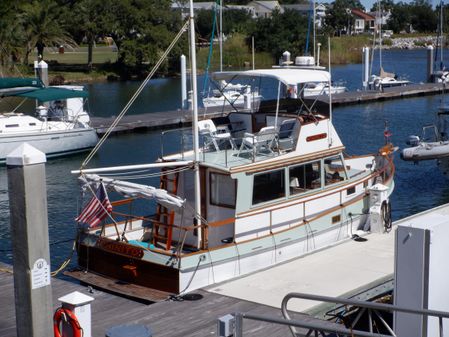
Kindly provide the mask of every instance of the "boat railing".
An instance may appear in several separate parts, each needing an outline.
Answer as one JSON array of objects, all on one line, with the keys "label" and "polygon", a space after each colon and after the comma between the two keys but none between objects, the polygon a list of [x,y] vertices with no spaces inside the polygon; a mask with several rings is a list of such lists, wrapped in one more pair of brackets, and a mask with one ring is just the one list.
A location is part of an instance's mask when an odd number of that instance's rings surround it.
[{"label": "boat railing", "polygon": [[[273,127],[266,127],[261,129],[258,133],[245,133],[243,136],[237,137],[230,133],[226,136],[222,133],[207,135],[200,135],[199,143],[200,159],[204,162],[227,168],[239,165],[258,162],[275,157],[289,151],[293,150],[294,139],[280,139],[278,131]],[[192,132],[190,128],[163,131],[161,135],[161,158],[168,159],[185,160],[193,157],[193,149]]]},{"label": "boat railing", "polygon": [[[388,324],[384,317],[384,313],[399,315],[414,315],[417,320],[429,317],[433,317],[438,320],[439,337],[443,337],[444,333],[444,327],[443,320],[447,323],[449,316],[449,312],[425,309],[414,309],[390,304],[370,302],[339,297],[333,297],[316,295],[301,293],[289,293],[284,297],[281,307],[283,318],[257,314],[237,312],[233,314],[234,324],[230,324],[233,326],[234,337],[243,337],[243,324],[244,320],[250,320],[278,324],[289,327],[293,337],[302,336],[324,336],[337,334],[343,336],[387,337],[396,336],[394,328]],[[293,320],[290,315],[287,307],[291,299],[298,300],[316,301],[323,303],[334,304],[336,308],[344,308],[346,313],[348,311],[356,313],[355,319],[349,322],[345,319],[345,325],[323,321],[311,321],[310,316],[302,317],[298,315]],[[363,314],[368,316],[367,322],[368,324],[367,330],[361,330],[355,327],[360,320]],[[378,331],[386,331],[382,334]],[[299,332],[297,328],[303,329]]]},{"label": "boat railing", "polygon": [[160,147],[161,154],[161,158],[170,155],[177,154],[181,156],[180,160],[184,160],[186,153],[193,151],[193,137],[191,128],[185,127],[187,128],[183,128],[168,130],[161,132]]}]

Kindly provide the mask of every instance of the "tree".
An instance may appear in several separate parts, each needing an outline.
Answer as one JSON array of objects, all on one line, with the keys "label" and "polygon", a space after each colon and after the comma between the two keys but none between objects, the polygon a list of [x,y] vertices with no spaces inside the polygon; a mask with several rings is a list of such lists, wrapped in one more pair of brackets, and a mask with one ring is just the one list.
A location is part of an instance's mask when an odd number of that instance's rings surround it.
[{"label": "tree", "polygon": [[[380,0],[380,8],[384,11],[392,10],[395,6],[394,1],[392,0]],[[376,2],[375,4],[374,2],[370,10],[371,12],[375,12],[378,11],[378,3]]]},{"label": "tree", "polygon": [[287,10],[282,14],[275,10],[271,18],[259,18],[253,26],[253,30],[250,35],[254,36],[255,40],[255,48],[260,51],[270,52],[274,57],[278,57],[286,50],[290,51],[292,55],[300,55],[304,54],[305,41],[307,37],[307,17],[294,10]]},{"label": "tree", "polygon": [[409,27],[410,21],[410,16],[409,5],[402,2],[399,2],[393,6],[389,20],[388,19],[386,28],[391,30],[395,33],[398,33],[402,31],[406,31]]},{"label": "tree", "polygon": [[[3,68],[12,66],[16,60],[17,62],[21,55],[21,47],[25,42],[23,33],[21,17],[16,14],[19,12],[19,2],[6,0],[2,4],[0,7],[0,67]],[[0,75],[3,75],[2,71]]]},{"label": "tree", "polygon": [[331,5],[331,9],[327,12],[324,23],[326,27],[331,27],[333,30],[338,32],[339,34],[349,26],[353,25],[354,18],[350,12],[350,10],[355,8],[365,10],[359,0],[335,0]]},{"label": "tree", "polygon": [[[156,61],[171,42],[178,31],[181,27],[180,15],[170,9],[171,0],[112,0],[108,2],[108,9],[104,20],[108,24],[107,29],[117,45],[118,51],[118,64],[122,71],[122,75],[126,75],[133,70],[140,73],[156,62]],[[186,49],[187,38],[185,38],[182,43],[175,46],[168,61],[164,64],[165,70],[172,69],[179,64],[179,57],[182,51]]]},{"label": "tree", "polygon": [[414,0],[410,5],[410,23],[412,24],[413,28],[421,32],[435,32],[437,25],[437,16],[436,12],[432,9],[432,5],[425,0]]},{"label": "tree", "polygon": [[72,47],[76,47],[76,43],[70,36],[64,28],[63,25],[62,7],[54,1],[50,0],[34,0],[25,4],[22,7],[24,30],[27,41],[27,44],[24,63],[28,65],[28,56],[35,47],[39,56],[43,57],[44,47],[53,46],[67,45]]},{"label": "tree", "polygon": [[72,15],[67,16],[70,18],[70,23],[69,27],[73,37],[74,35],[80,44],[84,39],[88,45],[88,53],[87,64],[90,69],[92,68],[93,56],[93,48],[96,38],[100,35],[107,35],[107,24],[105,21],[106,16],[104,15],[108,10],[108,3],[102,0],[81,0],[75,2],[73,6],[70,9]]}]

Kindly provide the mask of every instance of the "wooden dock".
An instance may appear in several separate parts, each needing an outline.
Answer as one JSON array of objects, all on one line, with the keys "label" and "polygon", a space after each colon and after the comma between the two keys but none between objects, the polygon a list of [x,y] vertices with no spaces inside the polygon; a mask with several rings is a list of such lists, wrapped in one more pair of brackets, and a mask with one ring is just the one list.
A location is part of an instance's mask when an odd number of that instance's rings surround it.
[{"label": "wooden dock", "polygon": [[[354,104],[368,103],[378,101],[438,94],[442,92],[444,85],[440,83],[426,83],[422,84],[413,84],[399,87],[387,88],[383,91],[355,91],[336,94],[332,96],[332,101],[335,106],[340,106]],[[149,130],[178,128],[190,126],[192,121],[192,115],[190,111],[182,110],[170,111],[138,114],[132,115],[125,115],[113,131],[113,133],[119,133],[143,130]],[[200,108],[198,114],[200,119],[207,119],[226,115],[233,109],[228,106],[227,107],[209,108],[208,109]],[[103,135],[115,119],[115,117],[92,117],[92,125],[97,131],[98,135]],[[323,96],[320,100],[328,102],[328,96]]]},{"label": "wooden dock", "polygon": [[[181,298],[164,301],[149,305],[88,287],[74,282],[52,278],[52,284],[54,311],[59,307],[58,298],[74,291],[78,291],[95,298],[91,305],[92,315],[92,337],[104,337],[107,330],[115,325],[134,324],[144,325],[151,329],[153,336],[164,337],[184,337],[188,336],[203,337],[209,337],[217,334],[217,318],[236,312],[242,312],[282,318],[281,311],[272,307],[208,292],[202,290],[196,291]],[[7,271],[10,267],[0,264],[0,337],[16,337],[16,329],[14,296],[13,273]],[[248,337],[271,336],[289,336],[290,332],[288,327],[266,323],[246,320],[244,326],[244,335]],[[293,318],[300,318],[306,322],[318,322],[333,326],[334,324],[311,317],[305,314],[295,314]]]}]

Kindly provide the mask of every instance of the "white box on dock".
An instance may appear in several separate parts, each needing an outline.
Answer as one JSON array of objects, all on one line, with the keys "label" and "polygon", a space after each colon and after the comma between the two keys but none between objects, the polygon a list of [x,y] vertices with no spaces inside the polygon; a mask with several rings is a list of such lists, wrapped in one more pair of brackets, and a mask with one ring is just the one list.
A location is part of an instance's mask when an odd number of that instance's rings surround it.
[{"label": "white box on dock", "polygon": [[[449,256],[449,218],[441,215],[433,215],[429,214],[425,218],[411,219],[407,225],[401,225],[397,227],[395,242],[395,271],[394,304],[403,307],[417,309],[428,309],[449,312],[449,293],[448,289],[449,279],[449,270],[448,266]],[[430,337],[439,336],[439,325],[438,318],[434,317],[426,318],[418,315],[394,312],[394,329],[397,337]],[[443,323],[445,333],[449,330],[449,322],[444,318]]]}]

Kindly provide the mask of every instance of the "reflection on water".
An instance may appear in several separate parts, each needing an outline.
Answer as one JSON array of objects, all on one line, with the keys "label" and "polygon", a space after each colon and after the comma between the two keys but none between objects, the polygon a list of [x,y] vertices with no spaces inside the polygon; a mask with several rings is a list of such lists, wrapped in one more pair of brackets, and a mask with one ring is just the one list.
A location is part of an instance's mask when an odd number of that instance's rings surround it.
[{"label": "reflection on water", "polygon": [[[353,105],[334,109],[334,124],[349,154],[361,154],[376,151],[384,143],[383,132],[386,119],[393,134],[392,139],[395,145],[404,147],[406,138],[412,134],[420,134],[422,125],[433,123],[440,100],[439,95],[382,102],[365,105]],[[79,198],[78,184],[75,176],[71,175],[70,171],[79,168],[85,156],[79,155],[50,161],[46,165],[49,225],[51,247],[52,267],[57,267],[70,253],[72,242],[66,241],[74,238],[75,232],[73,219],[77,213]],[[394,220],[444,203],[449,202],[449,186],[447,178],[439,171],[433,161],[423,162],[418,165],[400,160],[397,152],[396,157],[396,189],[392,197]],[[112,137],[102,147],[89,166],[94,167],[152,162],[160,155],[160,132],[141,132]],[[96,116],[106,116],[117,115],[140,84],[128,81],[127,83],[102,83],[89,85],[91,95],[90,106]],[[142,113],[154,111],[174,110],[180,105],[179,79],[159,79],[151,83],[131,109],[130,113]],[[0,261],[11,263],[9,228],[9,205],[8,201],[6,169],[0,167]],[[360,87],[361,77],[360,65],[351,65],[340,67],[334,67],[333,72],[337,78],[357,79],[357,87]],[[399,68],[401,62],[409,65],[413,60],[425,58],[425,51],[412,51],[412,57],[394,65]],[[410,79],[417,81],[423,74],[419,73],[424,67],[415,67],[416,72],[410,73]],[[157,184],[156,180],[151,181]]]}]

